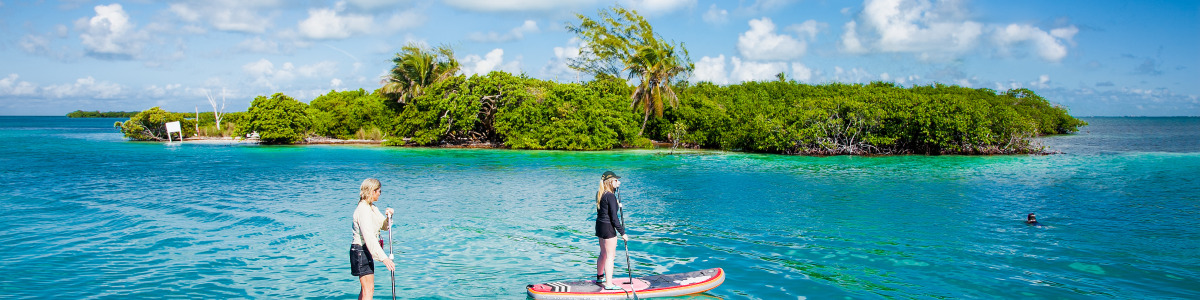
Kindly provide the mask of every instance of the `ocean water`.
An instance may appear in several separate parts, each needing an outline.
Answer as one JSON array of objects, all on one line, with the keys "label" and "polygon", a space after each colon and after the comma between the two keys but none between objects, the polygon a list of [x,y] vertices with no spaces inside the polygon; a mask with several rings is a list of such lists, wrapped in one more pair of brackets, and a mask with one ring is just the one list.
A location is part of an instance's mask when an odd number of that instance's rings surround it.
[{"label": "ocean water", "polygon": [[[395,207],[399,224],[392,235],[399,271],[394,277],[399,299],[522,299],[526,284],[591,277],[599,247],[592,233],[593,203],[600,173],[609,169],[624,177],[622,196],[632,239],[628,253],[636,276],[722,267],[729,275],[722,286],[689,299],[885,299],[889,298],[1200,299],[1200,118],[1086,118],[1091,125],[1074,135],[1038,139],[1061,155],[967,156],[806,157],[709,151],[632,150],[588,152],[399,148],[371,146],[269,146],[125,141],[112,126],[114,119],[70,119],[59,117],[0,117],[0,282],[0,298],[128,299],[133,298],[191,298],[344,299],[357,297],[359,283],[349,272],[350,217],[362,179],[374,176],[384,183],[380,207]],[[391,297],[391,280],[380,264],[376,288],[378,299]],[[1044,226],[1026,226],[1022,218],[1034,211]],[[619,247],[617,268],[624,274],[624,247]]]}]

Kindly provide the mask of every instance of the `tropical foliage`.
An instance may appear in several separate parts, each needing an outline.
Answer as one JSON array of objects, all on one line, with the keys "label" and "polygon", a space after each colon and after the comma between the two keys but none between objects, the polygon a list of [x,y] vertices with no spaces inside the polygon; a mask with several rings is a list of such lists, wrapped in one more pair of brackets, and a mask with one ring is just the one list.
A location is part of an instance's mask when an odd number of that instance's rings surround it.
[{"label": "tropical foliage", "polygon": [[134,111],[129,112],[115,111],[106,112],[94,111],[87,111],[78,110],[69,113],[65,116],[72,118],[129,118],[134,116],[140,112]]},{"label": "tropical foliage", "polygon": [[238,128],[239,134],[258,133],[261,143],[270,144],[291,144],[303,140],[307,135],[311,122],[306,112],[308,105],[281,93],[276,93],[270,97],[258,96],[252,102],[247,114],[242,121],[243,125]]},{"label": "tropical foliage", "polygon": [[396,112],[388,106],[389,100],[376,93],[369,93],[360,89],[353,91],[331,91],[312,100],[306,111],[311,120],[311,130],[314,135],[343,139],[383,138],[382,134],[375,135],[371,132],[381,132],[392,127],[397,118]]},{"label": "tropical foliage", "polygon": [[138,113],[125,122],[117,122],[113,125],[120,129],[125,137],[132,140],[148,141],[167,140],[166,123],[180,121],[183,136],[194,136],[196,133],[194,129],[196,124],[194,119],[186,119],[186,114],[182,113],[173,113],[165,111],[158,107],[153,107],[144,111]]},{"label": "tropical foliage", "polygon": [[453,50],[448,46],[441,46],[435,49],[427,49],[415,43],[410,43],[402,48],[401,52],[396,54],[393,60],[394,65],[389,74],[382,79],[383,86],[380,92],[388,98],[402,104],[412,99],[424,95],[426,88],[433,84],[454,76],[460,68],[459,62],[454,58]]},{"label": "tropical foliage", "polygon": [[686,77],[694,68],[687,51],[682,43],[667,42],[664,38],[654,32],[650,24],[638,12],[615,6],[607,10],[600,9],[598,19],[593,19],[578,13],[579,25],[568,25],[567,29],[577,34],[586,46],[581,48],[579,58],[572,60],[570,66],[577,70],[589,73],[599,79],[610,77],[621,77],[622,73],[628,78],[637,80],[638,84],[630,95],[631,107],[639,109],[643,113],[642,126],[638,134],[641,135],[651,114],[661,118],[663,113],[664,101],[672,107],[677,105],[677,96],[671,85],[673,81],[679,81]]}]

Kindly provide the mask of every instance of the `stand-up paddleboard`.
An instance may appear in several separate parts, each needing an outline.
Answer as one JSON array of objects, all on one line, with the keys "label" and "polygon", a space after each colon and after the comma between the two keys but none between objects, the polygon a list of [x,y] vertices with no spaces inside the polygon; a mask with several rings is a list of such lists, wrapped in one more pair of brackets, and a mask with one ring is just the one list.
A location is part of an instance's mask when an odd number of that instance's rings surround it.
[{"label": "stand-up paddleboard", "polygon": [[592,280],[565,282],[556,282],[528,285],[527,290],[528,296],[538,300],[595,299],[632,299],[632,293],[636,292],[637,298],[665,297],[685,295],[704,292],[712,289],[723,283],[725,275],[721,267],[704,270],[684,273],[649,276],[634,278],[631,286],[628,277],[620,278],[613,276],[613,284],[622,287],[622,290],[606,290],[599,284]]}]

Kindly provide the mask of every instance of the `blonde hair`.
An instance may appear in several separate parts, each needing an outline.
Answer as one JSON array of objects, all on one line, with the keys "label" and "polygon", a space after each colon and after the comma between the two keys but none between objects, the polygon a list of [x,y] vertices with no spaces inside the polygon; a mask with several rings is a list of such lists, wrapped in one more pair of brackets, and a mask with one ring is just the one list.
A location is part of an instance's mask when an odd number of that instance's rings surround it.
[{"label": "blonde hair", "polygon": [[372,178],[368,178],[363,181],[360,187],[360,202],[368,199],[368,194],[372,193],[381,188],[381,183],[376,179]]},{"label": "blonde hair", "polygon": [[602,197],[605,193],[611,193],[616,190],[612,187],[612,181],[617,178],[609,178],[607,179],[602,179],[600,183],[598,192],[596,196],[596,208],[599,209],[600,207],[600,201]]}]

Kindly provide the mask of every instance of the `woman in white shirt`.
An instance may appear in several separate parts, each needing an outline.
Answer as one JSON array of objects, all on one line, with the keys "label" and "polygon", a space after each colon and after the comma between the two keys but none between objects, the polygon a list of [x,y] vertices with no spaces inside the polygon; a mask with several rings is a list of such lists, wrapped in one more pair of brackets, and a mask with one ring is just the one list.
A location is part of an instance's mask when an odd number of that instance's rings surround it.
[{"label": "woman in white shirt", "polygon": [[361,183],[360,190],[360,199],[353,214],[353,239],[350,251],[351,272],[354,276],[358,276],[361,286],[359,299],[373,299],[374,285],[374,260],[382,261],[389,271],[395,271],[395,266],[392,260],[388,258],[382,247],[383,242],[379,235],[380,231],[389,229],[392,225],[388,221],[394,212],[392,208],[386,208],[386,215],[380,213],[377,207],[373,203],[378,200],[381,193],[381,185],[379,181],[369,177]]}]

